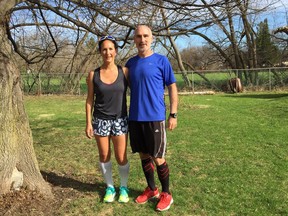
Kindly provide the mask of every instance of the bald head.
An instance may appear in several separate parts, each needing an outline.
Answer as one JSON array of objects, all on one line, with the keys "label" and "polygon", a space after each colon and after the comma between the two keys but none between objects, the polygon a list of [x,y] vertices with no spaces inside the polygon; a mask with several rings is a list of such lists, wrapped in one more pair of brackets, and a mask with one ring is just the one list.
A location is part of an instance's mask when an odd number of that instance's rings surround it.
[{"label": "bald head", "polygon": [[139,25],[138,24],[135,30],[135,34],[136,36],[137,32],[146,30],[148,32],[150,32],[148,33],[152,35],[152,31],[150,27],[146,25],[142,24]]}]

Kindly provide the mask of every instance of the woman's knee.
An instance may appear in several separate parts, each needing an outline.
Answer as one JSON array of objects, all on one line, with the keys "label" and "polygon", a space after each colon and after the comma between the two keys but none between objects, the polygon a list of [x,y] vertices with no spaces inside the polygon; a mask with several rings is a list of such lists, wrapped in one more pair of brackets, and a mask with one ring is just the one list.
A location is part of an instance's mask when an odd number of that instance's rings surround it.
[{"label": "woman's knee", "polygon": [[99,158],[100,162],[101,162],[105,163],[110,161],[111,156],[108,154],[99,154]]},{"label": "woman's knee", "polygon": [[118,164],[122,166],[127,164],[128,161],[127,158],[120,158],[122,159],[118,159],[117,162]]},{"label": "woman's knee", "polygon": [[123,157],[116,157],[116,160],[118,164],[122,166],[127,164],[128,160],[126,156],[121,156]]}]

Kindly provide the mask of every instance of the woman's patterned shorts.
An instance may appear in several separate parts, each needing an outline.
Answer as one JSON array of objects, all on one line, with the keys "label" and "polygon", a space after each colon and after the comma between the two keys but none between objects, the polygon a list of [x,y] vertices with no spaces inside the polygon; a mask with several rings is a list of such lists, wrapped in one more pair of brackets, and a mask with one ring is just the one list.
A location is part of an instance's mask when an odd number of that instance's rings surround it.
[{"label": "woman's patterned shorts", "polygon": [[96,118],[92,122],[94,134],[96,135],[103,136],[117,136],[128,133],[128,118],[126,117],[122,118],[120,118],[113,120],[107,120]]}]

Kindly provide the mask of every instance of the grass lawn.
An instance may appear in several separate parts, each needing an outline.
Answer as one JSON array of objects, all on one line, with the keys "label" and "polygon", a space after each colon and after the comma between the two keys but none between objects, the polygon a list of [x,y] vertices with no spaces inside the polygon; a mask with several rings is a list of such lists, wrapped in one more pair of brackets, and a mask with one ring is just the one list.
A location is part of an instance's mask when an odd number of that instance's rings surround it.
[{"label": "grass lawn", "polygon": [[[168,148],[166,158],[170,168],[170,185],[174,199],[174,203],[169,211],[161,214],[166,215],[258,215],[288,215],[288,93],[256,93],[179,96],[178,127],[172,132],[167,132],[168,140]],[[138,154],[131,154],[131,150],[128,146],[130,165],[129,185],[131,200],[128,204],[120,204],[116,202],[109,204],[102,203],[105,186],[98,165],[98,157],[95,141],[85,138],[85,96],[25,96],[25,105],[30,121],[34,141],[34,145],[40,168],[45,178],[53,185],[71,191],[55,211],[59,215],[160,215],[154,211],[155,201],[140,206],[132,201],[146,186],[139,159]],[[115,186],[119,185],[118,173],[115,159],[113,158]]]}]

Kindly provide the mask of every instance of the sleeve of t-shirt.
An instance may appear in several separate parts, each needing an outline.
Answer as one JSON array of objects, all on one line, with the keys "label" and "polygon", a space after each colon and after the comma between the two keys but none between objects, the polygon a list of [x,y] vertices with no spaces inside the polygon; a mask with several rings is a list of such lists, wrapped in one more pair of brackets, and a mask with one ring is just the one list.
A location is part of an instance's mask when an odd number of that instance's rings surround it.
[{"label": "sleeve of t-shirt", "polygon": [[163,64],[164,72],[164,81],[166,86],[168,86],[176,82],[176,78],[175,78],[173,70],[171,65],[167,57],[164,57],[163,62],[164,66]]},{"label": "sleeve of t-shirt", "polygon": [[130,59],[126,62],[125,66],[126,68],[127,66],[128,70],[131,64],[131,59]]}]

